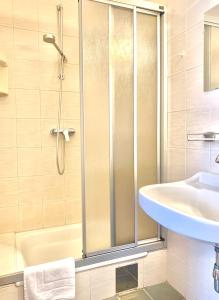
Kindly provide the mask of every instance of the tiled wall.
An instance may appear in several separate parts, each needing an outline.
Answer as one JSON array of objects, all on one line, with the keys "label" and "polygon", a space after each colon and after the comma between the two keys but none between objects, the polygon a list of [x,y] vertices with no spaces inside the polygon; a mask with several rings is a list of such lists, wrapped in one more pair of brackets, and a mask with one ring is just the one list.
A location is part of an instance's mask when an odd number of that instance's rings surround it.
[{"label": "tiled wall", "polygon": [[[80,136],[79,69],[78,30],[78,0],[0,0],[0,52],[8,58],[9,68],[9,96],[0,98],[0,226],[0,233],[30,230],[45,227],[81,222],[80,169]],[[55,160],[55,138],[50,135],[50,129],[56,126],[58,91],[58,59],[56,50],[52,45],[43,42],[43,34],[48,32],[57,33],[56,23],[56,4],[61,2],[64,8],[64,50],[69,62],[65,67],[65,74],[63,100],[63,115],[62,122],[63,126],[76,128],[76,133],[66,145],[66,172],[64,176],[57,175]]]},{"label": "tiled wall", "polygon": [[[199,142],[187,142],[186,137],[187,132],[219,131],[219,91],[203,93],[203,13],[214,5],[219,4],[219,1],[201,0],[168,0],[168,22],[169,68],[168,81],[169,91],[168,124],[168,180],[171,181],[185,178],[192,175],[198,171],[204,170],[216,172],[219,172],[219,166],[214,161],[216,156],[219,152],[219,143],[212,144]],[[183,294],[187,300],[195,300],[218,299],[218,295],[214,291],[213,285],[212,270],[215,257],[213,246],[208,244],[185,238],[169,232],[168,243],[168,268],[167,272],[169,282]]]},{"label": "tiled wall", "polygon": [[[138,263],[139,288],[146,286],[160,283],[166,280],[166,262],[167,250],[163,250],[150,253],[147,257],[135,260],[103,267],[90,270],[84,272],[76,273],[76,300],[102,300],[115,295],[115,268],[134,263]],[[23,300],[23,287],[18,288],[12,285],[0,288],[0,299],[9,300]]]}]

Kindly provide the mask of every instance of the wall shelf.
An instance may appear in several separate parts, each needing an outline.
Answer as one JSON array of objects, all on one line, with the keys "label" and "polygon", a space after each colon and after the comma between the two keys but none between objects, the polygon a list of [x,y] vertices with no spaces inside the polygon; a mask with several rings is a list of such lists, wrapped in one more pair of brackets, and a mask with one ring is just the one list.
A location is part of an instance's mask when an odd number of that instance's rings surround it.
[{"label": "wall shelf", "polygon": [[8,64],[6,59],[1,56],[0,57],[0,96],[7,96],[8,94]]},{"label": "wall shelf", "polygon": [[187,136],[187,141],[197,141],[212,142],[219,141],[219,133],[211,132],[205,132],[203,133],[188,133]]}]

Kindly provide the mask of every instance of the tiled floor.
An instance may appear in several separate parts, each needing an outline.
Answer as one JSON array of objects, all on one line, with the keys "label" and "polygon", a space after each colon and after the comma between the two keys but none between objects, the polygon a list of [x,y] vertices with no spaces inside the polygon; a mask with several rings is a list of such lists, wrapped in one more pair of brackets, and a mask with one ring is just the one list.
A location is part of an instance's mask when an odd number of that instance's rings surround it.
[{"label": "tiled floor", "polygon": [[182,295],[171,286],[168,282],[165,282],[160,284],[144,288],[137,291],[132,292],[125,295],[117,296],[111,298],[106,300],[185,300]]}]

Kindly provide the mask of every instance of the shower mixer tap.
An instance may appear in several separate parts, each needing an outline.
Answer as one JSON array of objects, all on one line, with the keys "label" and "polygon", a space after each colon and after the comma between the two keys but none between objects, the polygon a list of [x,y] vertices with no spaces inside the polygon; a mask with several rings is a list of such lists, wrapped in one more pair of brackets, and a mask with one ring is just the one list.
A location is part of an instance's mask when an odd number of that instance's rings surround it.
[{"label": "shower mixer tap", "polygon": [[75,129],[71,128],[61,128],[59,131],[57,128],[53,128],[52,130],[51,128],[51,135],[56,136],[58,133],[63,135],[66,142],[69,142],[70,141],[70,137],[75,133]]}]

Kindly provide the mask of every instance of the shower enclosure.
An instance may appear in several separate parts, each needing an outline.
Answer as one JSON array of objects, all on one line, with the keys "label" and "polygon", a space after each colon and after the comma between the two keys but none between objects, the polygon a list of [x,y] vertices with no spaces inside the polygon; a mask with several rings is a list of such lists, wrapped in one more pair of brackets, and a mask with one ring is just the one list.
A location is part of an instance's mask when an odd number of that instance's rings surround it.
[{"label": "shower enclosure", "polygon": [[160,182],[161,174],[161,149],[162,131],[161,120],[162,100],[161,96],[162,70],[161,66],[162,48],[161,29],[161,13],[120,3],[88,0],[82,0],[80,4],[80,49],[82,133],[83,151],[82,155],[83,185],[83,256],[89,256],[99,253],[136,246],[145,243],[152,243],[161,240],[160,227],[143,212],[138,204],[138,191],[141,186]]}]

